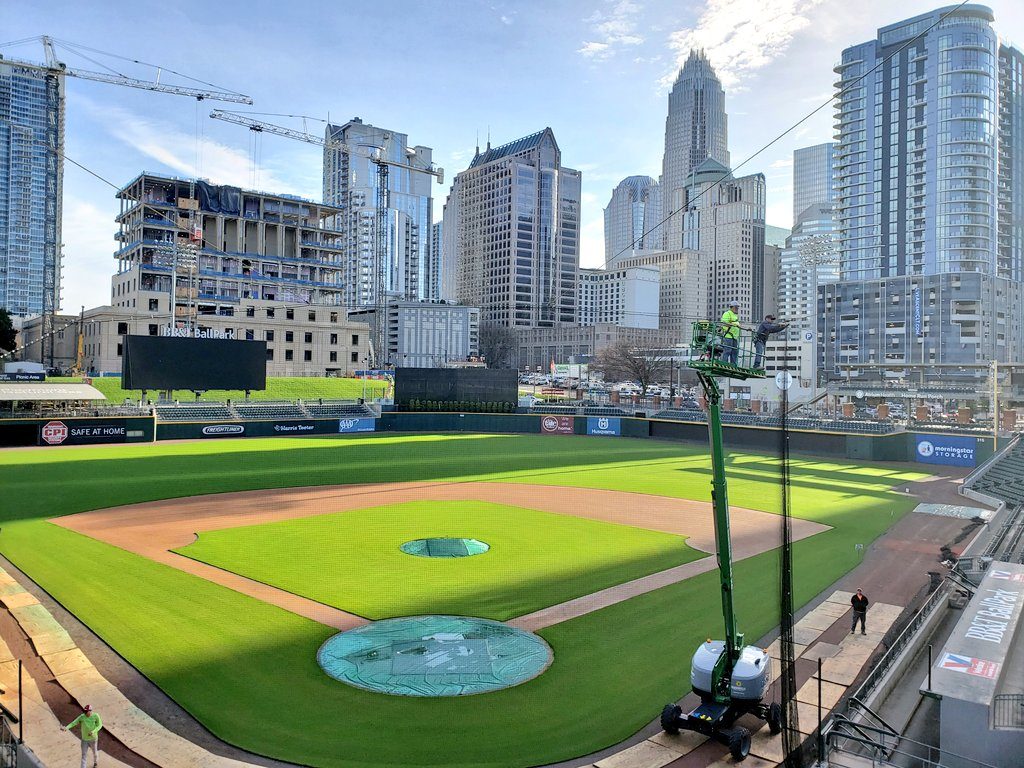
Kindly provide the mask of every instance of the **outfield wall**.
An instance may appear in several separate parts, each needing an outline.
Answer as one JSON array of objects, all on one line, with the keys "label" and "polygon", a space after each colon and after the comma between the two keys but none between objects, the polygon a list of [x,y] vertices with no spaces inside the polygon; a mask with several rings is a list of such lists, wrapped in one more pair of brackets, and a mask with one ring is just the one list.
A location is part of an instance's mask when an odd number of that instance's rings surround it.
[{"label": "outfield wall", "polygon": [[[626,417],[596,417],[522,413],[516,414],[385,412],[378,419],[364,418],[203,422],[155,422],[152,417],[131,417],[0,420],[0,446],[48,446],[192,439],[224,439],[244,437],[277,437],[376,432],[398,433],[449,432],[515,434],[586,435],[673,440],[708,444],[708,428],[706,423]],[[899,432],[883,435],[869,435],[800,430],[788,430],[788,443],[790,452],[869,461],[890,461],[947,464],[969,467],[979,465],[994,453],[992,438],[958,434]],[[757,426],[723,425],[726,446],[771,452],[779,449],[781,433],[776,429]]]}]

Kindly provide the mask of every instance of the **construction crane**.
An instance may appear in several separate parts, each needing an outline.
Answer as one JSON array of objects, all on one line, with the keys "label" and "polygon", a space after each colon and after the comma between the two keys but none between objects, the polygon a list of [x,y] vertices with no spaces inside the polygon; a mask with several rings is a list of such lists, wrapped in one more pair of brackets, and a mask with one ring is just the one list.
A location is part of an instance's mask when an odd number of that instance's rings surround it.
[{"label": "construction crane", "polygon": [[[33,42],[41,43],[44,51],[45,67],[53,77],[68,76],[162,93],[191,97],[201,101],[206,99],[251,105],[253,101],[249,96],[233,91],[224,90],[166,68],[53,38],[45,35],[0,44],[0,50]],[[101,67],[106,67],[86,53],[107,56],[156,69],[156,79],[151,81],[131,77],[108,67],[109,73],[68,67],[57,55],[56,48],[57,44]],[[54,366],[54,349],[56,301],[57,290],[56,279],[58,256],[55,252],[53,259],[44,259],[43,286],[42,339],[48,339],[49,366]],[[165,72],[192,80],[203,87],[186,86],[159,82]],[[58,155],[58,164],[64,161],[63,149],[59,137],[55,135],[52,148]],[[46,354],[40,349],[41,361]]]},{"label": "construction crane", "polygon": [[323,138],[298,130],[255,119],[243,114],[222,110],[215,110],[210,113],[211,118],[246,127],[255,132],[265,132],[365,158],[377,165],[376,218],[374,260],[375,295],[371,299],[376,306],[375,316],[376,320],[373,336],[374,340],[371,350],[373,367],[380,367],[386,360],[387,292],[385,288],[385,266],[387,262],[387,212],[389,208],[389,168],[395,167],[435,177],[439,185],[444,183],[444,169],[433,164],[423,165],[391,160],[384,156],[383,148],[355,146],[336,140]]}]

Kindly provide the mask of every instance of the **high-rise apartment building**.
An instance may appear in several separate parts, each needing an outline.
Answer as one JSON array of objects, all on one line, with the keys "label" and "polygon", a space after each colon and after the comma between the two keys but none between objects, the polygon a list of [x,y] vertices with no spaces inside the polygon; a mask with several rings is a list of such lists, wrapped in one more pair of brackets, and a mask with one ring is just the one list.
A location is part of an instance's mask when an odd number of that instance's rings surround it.
[{"label": "high-rise apartment building", "polygon": [[446,298],[444,291],[443,233],[443,222],[439,221],[432,224],[430,231],[430,241],[427,260],[424,272],[424,299],[431,301],[438,301]]},{"label": "high-rise apartment building", "polygon": [[52,316],[60,304],[62,161],[64,122],[64,75],[55,70],[20,62],[0,59],[0,306],[17,316],[41,314]]},{"label": "high-rise apartment building", "polygon": [[[1019,273],[1022,253],[1014,239],[1013,186],[1021,183],[1017,171],[1024,134],[1019,129],[1019,52],[999,45],[990,9],[979,5],[943,8],[881,28],[875,40],[844,49],[837,73],[835,164],[837,181],[836,213],[840,242],[840,281],[821,290],[818,309],[824,345],[825,370],[830,376],[902,364],[986,364],[992,360],[1020,359],[1023,352]],[[903,376],[903,368],[882,368],[892,376]]]},{"label": "high-rise apartment building", "polygon": [[659,268],[649,267],[613,268],[604,269],[579,269],[579,325],[586,326],[609,323],[623,327],[659,329],[660,285]]},{"label": "high-rise apartment building", "polygon": [[1016,281],[1024,281],[1024,52],[1001,44],[999,51],[999,100],[998,123],[998,199],[997,274]]},{"label": "high-rise apartment building", "polygon": [[561,153],[550,127],[539,132],[475,155],[468,169],[456,175],[445,209],[444,227],[445,261],[454,265],[455,298],[462,304],[480,307],[480,325],[499,324],[516,329],[576,322],[577,316],[581,173],[561,166]]},{"label": "high-rise apartment building", "polygon": [[323,179],[324,202],[342,209],[332,223],[343,235],[345,303],[351,307],[378,303],[385,297],[377,297],[376,250],[382,228],[386,253],[382,279],[384,291],[394,298],[416,300],[427,297],[426,271],[429,254],[432,216],[431,176],[395,166],[387,166],[386,183],[381,184],[380,166],[371,159],[371,155],[393,162],[431,167],[432,149],[422,146],[409,146],[407,135],[367,124],[356,117],[342,125],[327,125],[325,139],[329,142],[341,142],[356,151],[326,145],[324,150]]},{"label": "high-rise apartment building", "polygon": [[650,176],[630,176],[619,183],[613,191],[610,201],[604,211],[605,263],[609,262],[618,254],[634,250],[661,248],[662,232],[658,226],[662,211],[660,185]]},{"label": "high-rise apartment building", "polygon": [[728,168],[709,157],[693,170],[686,186],[686,210],[681,216],[683,249],[704,252],[708,265],[707,281],[701,292],[706,294],[708,312],[717,317],[732,301],[739,304],[742,317],[749,320],[763,316],[765,296],[765,228],[766,188],[764,174],[755,174],[733,179]]},{"label": "high-rise apartment building", "polygon": [[[680,70],[669,95],[661,185],[664,218],[687,205],[686,191],[691,173],[706,159],[711,158],[727,168],[730,164],[727,136],[727,121],[724,90],[710,63],[702,51],[692,51]],[[674,216],[665,221],[663,247],[667,250],[682,248],[682,216]]]},{"label": "high-rise apartment building", "polygon": [[793,222],[797,222],[803,212],[811,205],[834,204],[836,187],[835,176],[835,142],[827,142],[821,144],[795,149],[793,155]]}]

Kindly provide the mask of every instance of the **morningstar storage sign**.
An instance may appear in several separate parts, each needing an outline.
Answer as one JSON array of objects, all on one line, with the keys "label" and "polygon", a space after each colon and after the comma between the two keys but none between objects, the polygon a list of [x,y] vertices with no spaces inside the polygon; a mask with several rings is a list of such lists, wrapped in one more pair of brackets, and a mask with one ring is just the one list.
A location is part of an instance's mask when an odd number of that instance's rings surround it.
[{"label": "morningstar storage sign", "polygon": [[972,467],[976,465],[977,437],[931,434],[918,434],[914,436],[915,442],[915,460],[920,463]]}]

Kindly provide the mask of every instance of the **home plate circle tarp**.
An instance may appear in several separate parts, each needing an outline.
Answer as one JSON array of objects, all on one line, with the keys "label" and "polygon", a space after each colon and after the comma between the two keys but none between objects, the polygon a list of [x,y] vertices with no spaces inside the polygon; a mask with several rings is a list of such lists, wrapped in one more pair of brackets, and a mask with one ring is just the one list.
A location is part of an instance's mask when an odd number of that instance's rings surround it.
[{"label": "home plate circle tarp", "polygon": [[435,538],[417,539],[403,543],[400,547],[401,551],[407,554],[425,557],[442,558],[448,558],[463,557],[481,554],[488,551],[490,547],[487,543],[475,539],[443,537]]},{"label": "home plate circle tarp", "polygon": [[342,682],[367,690],[397,695],[427,697],[454,696],[489,692],[518,685],[539,675],[549,666],[553,658],[550,646],[537,635],[491,620],[466,617],[437,615],[387,619],[337,634],[326,641],[318,652],[318,662],[328,675]]}]

